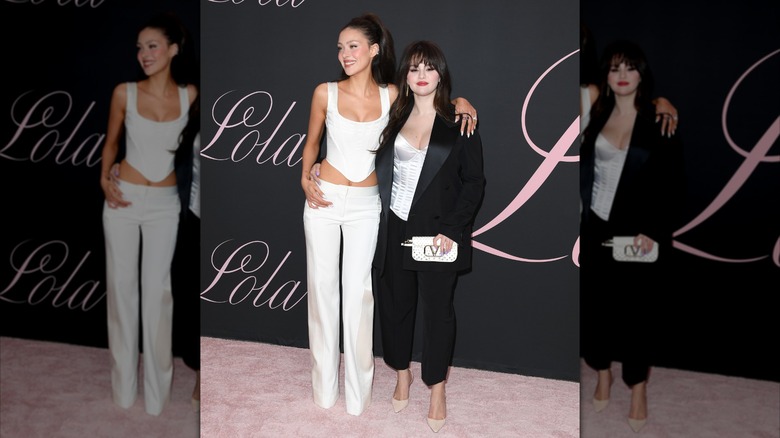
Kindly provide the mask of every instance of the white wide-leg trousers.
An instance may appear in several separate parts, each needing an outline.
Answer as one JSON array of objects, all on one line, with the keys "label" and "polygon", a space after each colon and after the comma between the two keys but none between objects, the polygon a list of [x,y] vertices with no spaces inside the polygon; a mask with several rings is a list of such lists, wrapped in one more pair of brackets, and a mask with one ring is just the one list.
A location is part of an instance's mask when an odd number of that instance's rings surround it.
[{"label": "white wide-leg trousers", "polygon": [[[352,415],[360,415],[370,404],[374,370],[373,333],[374,302],[371,279],[371,266],[376,245],[381,205],[377,187],[357,187],[338,185],[320,181],[327,200],[333,203],[331,207],[312,209],[306,204],[303,215],[307,255],[308,317],[309,340],[312,364],[312,384],[314,403],[326,409],[335,404],[339,394],[338,384],[340,360],[339,337],[339,282],[342,289],[341,306],[343,330],[346,411]],[[340,270],[340,248],[343,239],[342,265]]]},{"label": "white wide-leg trousers", "polygon": [[111,376],[113,401],[121,407],[128,408],[134,404],[137,394],[139,347],[139,298],[141,311],[145,411],[158,416],[169,399],[173,372],[172,351],[172,317],[173,305],[170,275],[170,268],[175,246],[180,208],[180,203],[176,187],[147,187],[120,181],[120,187],[125,199],[133,203],[128,207],[113,209],[104,204],[103,218],[106,252],[107,314],[109,348],[112,361]]}]

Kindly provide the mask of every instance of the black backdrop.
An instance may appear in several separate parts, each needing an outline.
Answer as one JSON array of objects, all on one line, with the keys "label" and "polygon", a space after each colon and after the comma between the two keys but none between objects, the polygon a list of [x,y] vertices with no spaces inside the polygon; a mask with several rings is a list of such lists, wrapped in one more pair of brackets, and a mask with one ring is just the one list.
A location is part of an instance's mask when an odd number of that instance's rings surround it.
[{"label": "black backdrop", "polygon": [[657,329],[665,336],[658,365],[780,381],[780,361],[776,353],[780,342],[776,303],[780,286],[780,85],[780,3],[759,1],[625,2],[614,0],[581,0],[581,19],[592,32],[599,51],[614,38],[627,38],[644,47],[656,80],[656,94],[668,97],[680,112],[679,133],[684,144],[687,176],[687,208],[675,239],[675,272],[666,290],[649,299],[663,300],[668,313]]},{"label": "black backdrop", "polygon": [[[455,361],[461,365],[577,380],[577,269],[571,256],[577,232],[576,150],[566,150],[571,142],[560,143],[562,162],[545,167],[544,159],[576,118],[576,54],[557,65],[537,84],[548,68],[577,49],[578,2],[550,2],[452,7],[450,3],[374,2],[242,2],[162,0],[68,2],[45,0],[0,3],[0,30],[5,40],[4,88],[0,96],[0,191],[4,200],[0,261],[0,335],[99,346],[106,346],[103,246],[98,162],[112,87],[120,81],[136,79],[135,34],[137,25],[156,12],[174,8],[197,37],[203,12],[204,55],[204,138],[214,143],[204,162],[203,334],[300,346],[306,345],[303,249],[297,144],[305,133],[310,95],[316,83],[338,76],[334,45],[338,30],[349,17],[371,9],[380,14],[394,33],[398,52],[411,39],[429,38],[441,43],[453,68],[456,95],[468,97],[479,110],[488,176],[487,198],[476,225],[490,229],[478,235],[474,271],[463,278],[456,293],[460,328]],[[687,224],[711,209],[715,211],[678,236],[678,270],[666,298],[672,316],[665,323],[667,351],[660,364],[679,368],[778,380],[776,297],[778,281],[778,202],[780,198],[777,131],[769,132],[771,147],[753,169],[742,170],[745,152],[757,151],[760,138],[778,122],[778,7],[763,1],[682,3],[665,1],[635,12],[626,3],[582,1],[581,18],[592,28],[600,47],[616,36],[633,38],[645,47],[656,72],[658,91],[680,108],[689,179]],[[268,93],[256,95],[254,123],[274,104],[262,125],[227,128],[218,134],[218,123],[238,98],[257,91]],[[253,256],[239,274],[237,258],[220,274],[216,269],[240,246],[239,256]],[[735,174],[746,177],[724,204],[716,204]],[[259,135],[232,152],[239,138],[256,130]],[[617,9],[628,14],[622,22],[613,15]],[[726,106],[727,132],[720,124]],[[505,221],[492,221],[508,208]]]},{"label": "black backdrop", "polygon": [[[578,238],[577,166],[573,140],[577,131],[578,4],[571,0],[519,2],[454,3],[450,1],[302,1],[204,2],[202,8],[204,108],[203,210],[204,286],[201,320],[202,335],[307,347],[305,257],[302,221],[304,198],[300,185],[300,158],[308,121],[311,94],[318,83],[339,77],[336,44],[340,29],[352,17],[368,11],[377,12],[394,35],[397,56],[414,39],[431,39],[442,46],[454,75],[454,95],[467,97],[479,111],[480,131],[485,151],[486,197],[476,222],[478,248],[475,252],[473,270],[461,278],[456,291],[458,327],[454,364],[568,380],[578,380],[578,271],[571,254]],[[381,355],[378,327],[375,331],[375,355]]]},{"label": "black backdrop", "polygon": [[[189,0],[77,1],[0,1],[0,31],[6,44],[3,65],[4,86],[0,98],[0,187],[3,203],[2,237],[0,241],[0,331],[1,335],[103,347],[107,347],[105,269],[102,221],[103,195],[99,183],[101,150],[107,126],[109,105],[114,86],[120,82],[140,79],[142,72],[136,59],[137,28],[154,15],[164,11],[175,11],[193,37],[194,52],[199,52],[200,17],[198,3]],[[174,353],[178,355],[178,333],[174,339]]]}]

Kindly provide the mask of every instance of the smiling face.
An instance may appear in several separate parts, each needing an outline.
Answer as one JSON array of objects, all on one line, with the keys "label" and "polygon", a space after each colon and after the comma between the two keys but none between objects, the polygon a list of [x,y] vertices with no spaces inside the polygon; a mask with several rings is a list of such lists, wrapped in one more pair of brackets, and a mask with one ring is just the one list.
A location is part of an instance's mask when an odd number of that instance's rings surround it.
[{"label": "smiling face", "polygon": [[421,62],[418,64],[409,66],[406,77],[406,82],[413,93],[418,96],[426,96],[436,92],[440,79],[439,72],[431,65]]},{"label": "smiling face", "polygon": [[353,28],[346,28],[340,32],[338,42],[338,58],[346,74],[350,76],[370,68],[373,57],[378,53],[378,44],[369,45],[369,40],[361,31]]},{"label": "smiling face", "polygon": [[154,28],[146,28],[139,32],[137,47],[137,58],[145,74],[150,76],[170,68],[171,61],[178,52],[178,46],[175,44],[169,44],[168,40],[161,30]]}]

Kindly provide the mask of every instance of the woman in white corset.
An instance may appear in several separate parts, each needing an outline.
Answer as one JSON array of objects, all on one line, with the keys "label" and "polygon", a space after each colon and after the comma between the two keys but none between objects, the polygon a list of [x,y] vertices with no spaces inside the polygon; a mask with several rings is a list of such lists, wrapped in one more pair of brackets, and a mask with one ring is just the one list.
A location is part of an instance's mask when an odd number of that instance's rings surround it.
[{"label": "woman in white corset", "polygon": [[[341,80],[319,84],[313,92],[307,139],[303,152],[301,185],[306,197],[303,219],[307,254],[308,319],[309,341],[312,363],[312,386],[314,402],[323,409],[334,406],[339,396],[338,377],[340,361],[339,326],[343,323],[346,411],[352,415],[360,415],[370,404],[374,371],[373,340],[374,302],[371,279],[371,265],[376,245],[380,206],[373,152],[379,146],[379,136],[387,124],[389,107],[398,95],[398,88],[392,84],[395,72],[395,56],[392,36],[375,14],[367,14],[352,19],[341,29],[338,39],[338,59],[343,69]],[[326,158],[317,165],[323,132],[327,135]],[[465,99],[460,99],[460,113],[475,115],[476,111]],[[465,118],[470,132],[474,125],[472,117]],[[342,321],[339,320],[340,284],[342,289],[341,308]]]},{"label": "woman in white corset", "polygon": [[[179,144],[180,135],[188,120],[188,111],[198,92],[179,65],[186,67],[186,61],[182,59],[186,42],[186,31],[177,18],[168,13],[152,18],[139,29],[137,58],[146,78],[135,82],[123,82],[115,87],[112,94],[106,139],[102,151],[102,164],[100,181],[105,197],[103,216],[106,256],[107,313],[109,349],[112,361],[111,374],[113,401],[122,408],[130,408],[136,400],[139,356],[139,300],[142,327],[145,411],[152,415],[160,415],[169,398],[173,371],[171,336],[173,302],[171,290],[170,268],[176,242],[180,208],[174,164],[174,157]],[[124,134],[125,154],[119,165],[119,180],[117,185],[111,180],[111,168],[119,156],[121,135]]]}]

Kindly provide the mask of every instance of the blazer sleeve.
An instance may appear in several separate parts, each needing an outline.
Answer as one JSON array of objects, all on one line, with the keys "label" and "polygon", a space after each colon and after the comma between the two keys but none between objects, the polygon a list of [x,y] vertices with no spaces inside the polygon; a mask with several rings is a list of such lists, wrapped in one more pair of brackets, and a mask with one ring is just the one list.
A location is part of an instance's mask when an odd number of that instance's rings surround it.
[{"label": "blazer sleeve", "polygon": [[459,174],[461,182],[461,189],[455,205],[441,220],[441,233],[457,241],[466,242],[470,240],[470,230],[483,197],[486,180],[484,175],[482,143],[479,133],[475,131],[471,136],[457,135],[456,148],[459,155]]},{"label": "blazer sleeve", "polygon": [[639,199],[644,202],[645,214],[637,215],[640,224],[639,231],[664,245],[671,244],[673,230],[685,201],[685,193],[684,160],[681,140],[678,133],[670,138],[658,134],[658,125],[650,121],[645,121],[645,138],[652,139],[649,146],[651,150],[643,180],[644,181],[642,193]]}]

